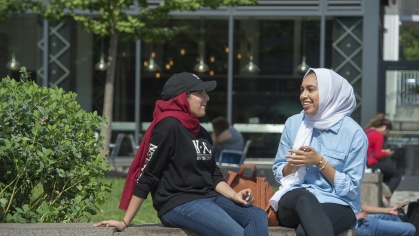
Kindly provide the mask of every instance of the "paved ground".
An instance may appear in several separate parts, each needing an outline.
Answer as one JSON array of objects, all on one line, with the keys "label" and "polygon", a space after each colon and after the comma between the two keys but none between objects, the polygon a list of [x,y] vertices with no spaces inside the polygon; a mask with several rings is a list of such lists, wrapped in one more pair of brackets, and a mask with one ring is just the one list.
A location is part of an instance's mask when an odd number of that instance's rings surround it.
[{"label": "paved ground", "polygon": [[415,201],[419,199],[419,191],[398,191],[396,190],[390,200],[390,205],[393,206],[405,203],[407,201]]}]

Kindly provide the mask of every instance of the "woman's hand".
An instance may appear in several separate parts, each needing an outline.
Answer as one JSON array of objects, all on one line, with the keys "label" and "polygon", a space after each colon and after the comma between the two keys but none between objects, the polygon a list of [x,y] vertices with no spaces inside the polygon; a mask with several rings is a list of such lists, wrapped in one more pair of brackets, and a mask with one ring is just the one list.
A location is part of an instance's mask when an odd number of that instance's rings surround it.
[{"label": "woman's hand", "polygon": [[393,215],[398,216],[398,209],[401,208],[402,208],[406,205],[396,205],[398,206],[394,206],[390,208],[389,209],[388,213]]},{"label": "woman's hand", "polygon": [[390,149],[383,149],[382,151],[387,153],[387,156],[391,156],[394,152]]},{"label": "woman's hand", "polygon": [[359,220],[368,219],[368,213],[364,212],[359,212],[361,213],[356,214],[356,218],[359,222]]},{"label": "woman's hand", "polygon": [[121,221],[110,220],[108,221],[102,221],[93,225],[96,227],[104,226],[107,227],[115,227],[120,231],[124,230],[126,227],[125,223]]},{"label": "woman's hand", "polygon": [[[291,153],[294,153],[295,155],[289,154],[291,155],[285,155],[285,157],[289,159],[287,161],[292,165],[290,166],[295,166],[299,167],[303,166],[318,165],[320,161],[322,158],[313,147],[307,146],[301,146],[298,151],[293,149],[287,150]],[[325,163],[324,160],[323,163]]]},{"label": "woman's hand", "polygon": [[250,189],[249,188],[247,189],[241,190],[241,191],[234,194],[232,200],[238,203],[247,204],[253,204],[254,200],[254,198]]}]

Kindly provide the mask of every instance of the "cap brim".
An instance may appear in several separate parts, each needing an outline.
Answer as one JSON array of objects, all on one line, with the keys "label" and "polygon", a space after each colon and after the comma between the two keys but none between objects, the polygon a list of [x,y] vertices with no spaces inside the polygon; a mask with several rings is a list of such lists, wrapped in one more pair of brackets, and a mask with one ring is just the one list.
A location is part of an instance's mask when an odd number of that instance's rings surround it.
[{"label": "cap brim", "polygon": [[216,85],[217,85],[216,81],[205,81],[207,82],[203,82],[187,90],[192,92],[195,91],[202,91],[200,90],[210,91],[214,89],[215,89]]}]

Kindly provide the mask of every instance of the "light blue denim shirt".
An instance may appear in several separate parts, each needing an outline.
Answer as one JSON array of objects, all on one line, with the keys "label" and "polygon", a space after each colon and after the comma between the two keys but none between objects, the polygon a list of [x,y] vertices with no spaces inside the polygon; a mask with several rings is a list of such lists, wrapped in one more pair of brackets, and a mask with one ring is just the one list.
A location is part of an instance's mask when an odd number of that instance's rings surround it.
[{"label": "light blue denim shirt", "polygon": [[[328,165],[333,166],[336,170],[334,181],[334,185],[330,184],[326,177],[324,177],[315,165],[311,166],[301,167],[307,170],[303,183],[297,186],[291,187],[287,192],[297,188],[305,188],[316,196],[320,203],[334,203],[344,205],[349,205],[353,210],[355,214],[359,213],[361,205],[360,200],[361,183],[364,175],[368,142],[364,131],[354,120],[349,117],[345,117],[331,127],[320,132],[318,129],[313,129],[312,137],[310,144],[323,158],[327,160]],[[273,172],[276,180],[279,181],[283,176],[283,169],[287,162],[286,154],[291,154],[287,151],[292,148],[297,132],[304,117],[303,112],[289,118],[286,122],[284,128],[277,153],[274,161]]]}]

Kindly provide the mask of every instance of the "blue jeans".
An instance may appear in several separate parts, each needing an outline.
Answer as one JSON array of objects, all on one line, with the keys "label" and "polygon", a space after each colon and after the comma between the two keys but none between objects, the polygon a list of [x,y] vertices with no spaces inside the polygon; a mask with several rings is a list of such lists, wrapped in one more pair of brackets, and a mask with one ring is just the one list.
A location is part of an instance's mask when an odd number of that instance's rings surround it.
[{"label": "blue jeans", "polygon": [[181,228],[190,230],[201,235],[224,235],[228,236],[235,235],[268,235],[268,225],[267,214],[260,208],[253,206],[246,206],[234,202],[220,195],[220,196],[195,200],[178,206],[161,216],[161,221],[164,226]]},{"label": "blue jeans", "polygon": [[368,219],[358,221],[358,226],[356,230],[356,235],[359,236],[376,236],[374,235],[381,236],[412,236],[415,234],[416,230],[413,224],[407,222],[403,222],[398,216],[387,214],[372,214],[368,215]]}]

